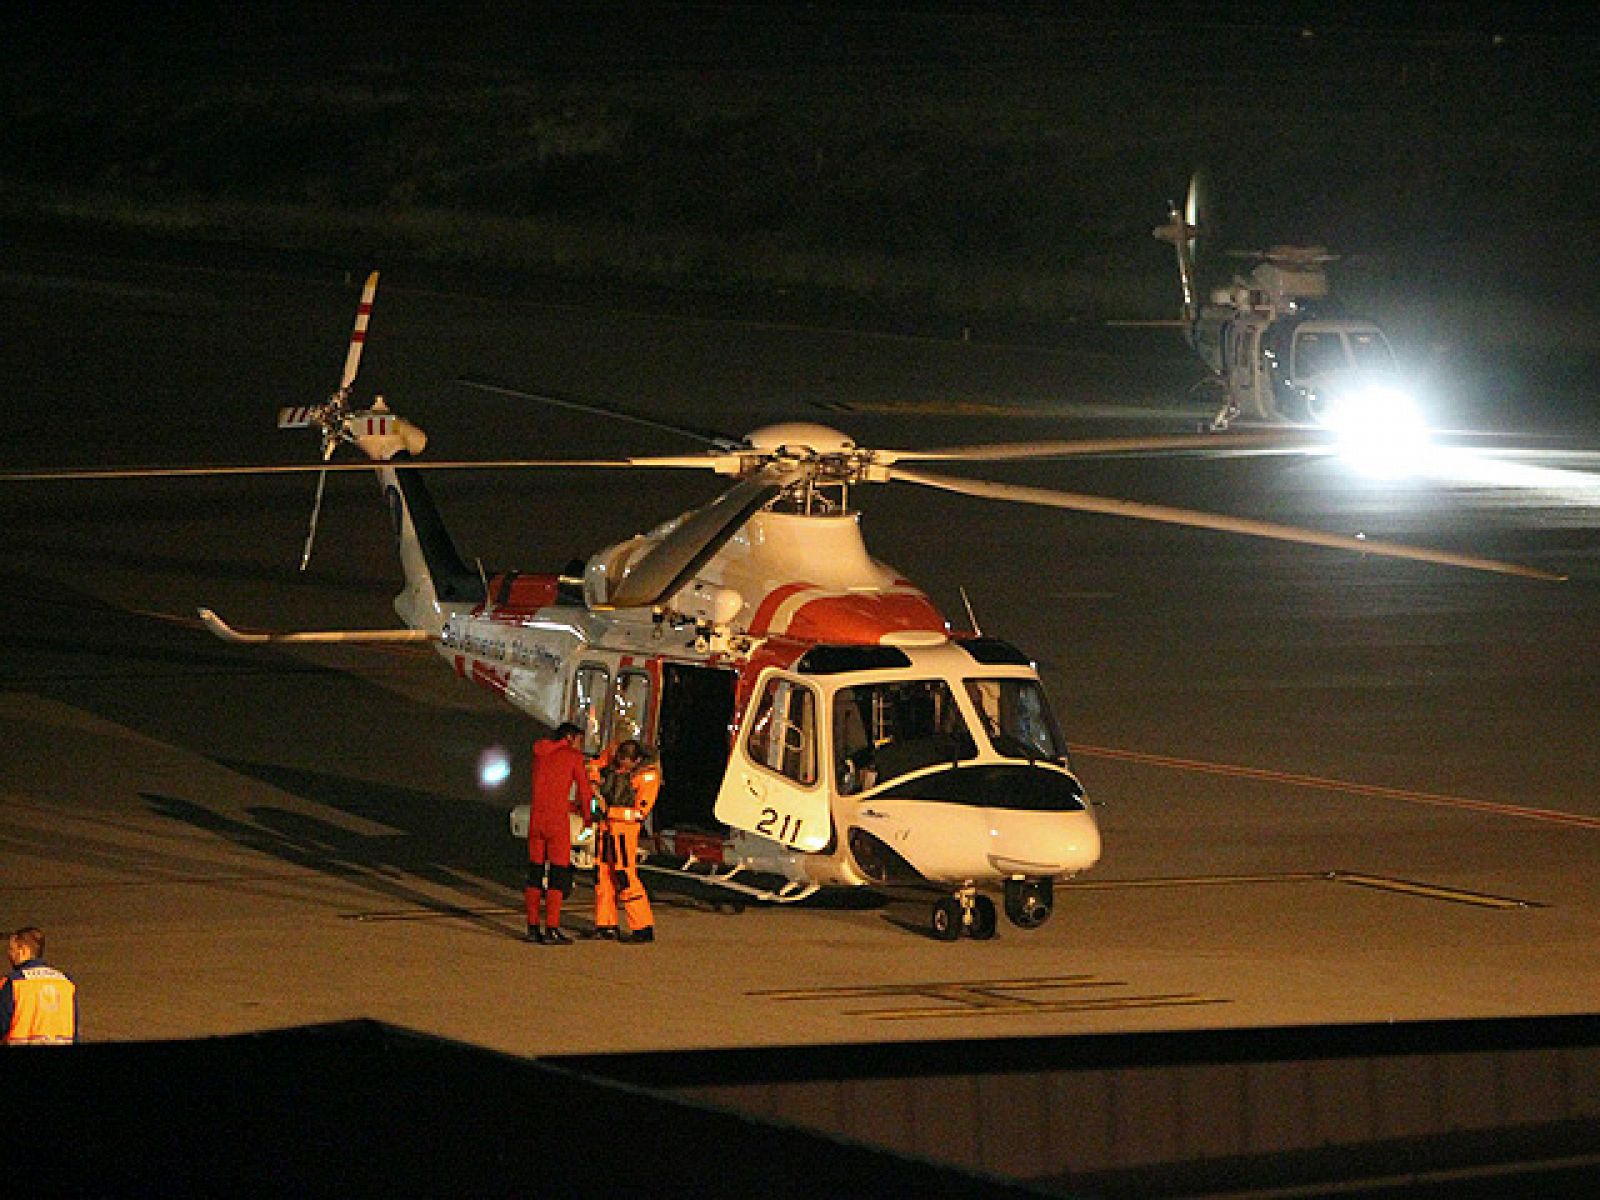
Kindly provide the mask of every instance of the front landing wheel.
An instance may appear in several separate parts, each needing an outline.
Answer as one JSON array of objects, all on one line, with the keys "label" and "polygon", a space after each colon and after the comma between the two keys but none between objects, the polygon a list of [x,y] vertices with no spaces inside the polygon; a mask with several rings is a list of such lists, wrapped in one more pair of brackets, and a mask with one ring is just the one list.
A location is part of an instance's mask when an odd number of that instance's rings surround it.
[{"label": "front landing wheel", "polygon": [[931,932],[936,939],[943,941],[955,941],[960,937],[962,930],[962,907],[957,897],[952,896],[942,898],[934,904],[931,911],[930,924]]},{"label": "front landing wheel", "polygon": [[970,927],[967,932],[975,940],[988,940],[996,937],[998,920],[996,906],[991,898],[981,895],[974,898]]}]

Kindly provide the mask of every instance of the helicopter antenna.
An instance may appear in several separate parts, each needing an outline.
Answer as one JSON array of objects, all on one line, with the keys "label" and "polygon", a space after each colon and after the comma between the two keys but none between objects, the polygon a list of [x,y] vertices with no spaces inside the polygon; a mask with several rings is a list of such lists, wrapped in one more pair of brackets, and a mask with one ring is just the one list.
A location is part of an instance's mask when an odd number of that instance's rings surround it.
[{"label": "helicopter antenna", "polygon": [[980,628],[969,596],[964,586],[960,586],[959,590],[968,618],[972,633],[976,636],[983,636]]},{"label": "helicopter antenna", "polygon": [[493,595],[489,586],[488,577],[484,566],[481,557],[475,557],[475,563],[484,591],[484,616],[490,615],[494,607]]}]

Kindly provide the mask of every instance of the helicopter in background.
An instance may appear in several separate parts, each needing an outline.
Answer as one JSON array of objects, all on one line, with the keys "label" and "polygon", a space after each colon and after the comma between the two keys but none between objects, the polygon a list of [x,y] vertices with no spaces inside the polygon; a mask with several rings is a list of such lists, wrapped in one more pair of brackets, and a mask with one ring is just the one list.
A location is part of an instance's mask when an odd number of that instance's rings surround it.
[{"label": "helicopter in background", "polygon": [[1326,267],[1339,258],[1321,246],[1280,245],[1234,256],[1254,260],[1255,265],[1200,301],[1196,242],[1209,232],[1204,224],[1199,176],[1192,176],[1183,209],[1171,205],[1166,223],[1154,229],[1153,236],[1175,247],[1183,299],[1180,325],[1190,346],[1211,373],[1200,386],[1213,397],[1216,410],[1205,426],[1214,433],[1226,430],[1238,419],[1257,423],[1319,427],[1361,437],[1399,438],[1420,435],[1424,425],[1415,401],[1399,383],[1395,354],[1384,332],[1375,322],[1351,313],[1331,294]]}]

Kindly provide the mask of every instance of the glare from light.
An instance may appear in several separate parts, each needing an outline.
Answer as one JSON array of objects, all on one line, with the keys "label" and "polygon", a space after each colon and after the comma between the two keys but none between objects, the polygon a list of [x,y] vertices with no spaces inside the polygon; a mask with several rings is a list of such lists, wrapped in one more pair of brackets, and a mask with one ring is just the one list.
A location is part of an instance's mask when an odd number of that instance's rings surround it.
[{"label": "glare from light", "polygon": [[493,746],[484,750],[480,755],[478,761],[478,779],[480,788],[487,790],[495,790],[503,786],[510,777],[511,769],[509,757],[503,747]]},{"label": "glare from light", "polygon": [[1495,457],[1492,451],[1439,447],[1417,463],[1417,473],[1431,477],[1437,481],[1489,488],[1512,489],[1541,493],[1547,503],[1600,507],[1600,474],[1583,471],[1534,465]]},{"label": "glare from light", "polygon": [[1339,457],[1363,473],[1384,478],[1401,476],[1415,470],[1419,462],[1426,458],[1430,447],[1430,435],[1418,405],[1410,394],[1393,386],[1373,385],[1338,396],[1321,420],[1324,426],[1336,433]]}]

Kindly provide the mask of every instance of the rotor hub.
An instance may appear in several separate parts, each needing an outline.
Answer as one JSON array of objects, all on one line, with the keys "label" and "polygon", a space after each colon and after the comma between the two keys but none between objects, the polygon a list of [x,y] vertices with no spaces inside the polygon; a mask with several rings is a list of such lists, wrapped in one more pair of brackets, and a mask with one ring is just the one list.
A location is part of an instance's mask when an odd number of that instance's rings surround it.
[{"label": "rotor hub", "polygon": [[751,449],[775,456],[790,456],[801,460],[852,454],[857,448],[856,443],[847,435],[835,429],[815,423],[803,422],[789,422],[762,427],[747,435],[746,442]]}]

